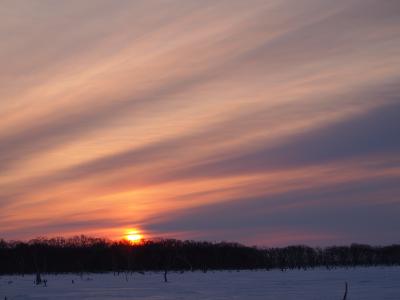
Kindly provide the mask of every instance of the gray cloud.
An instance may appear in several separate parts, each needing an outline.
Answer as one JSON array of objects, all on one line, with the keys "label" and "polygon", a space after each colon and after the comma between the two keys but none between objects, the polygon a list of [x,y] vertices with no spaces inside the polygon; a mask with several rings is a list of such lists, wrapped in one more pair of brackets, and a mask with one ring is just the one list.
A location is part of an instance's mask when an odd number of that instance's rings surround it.
[{"label": "gray cloud", "polygon": [[[165,169],[155,169],[150,173],[128,178],[131,185],[156,184],[170,181],[238,175],[323,164],[337,161],[366,158],[370,155],[376,155],[395,154],[399,152],[400,145],[396,137],[400,127],[400,123],[397,117],[400,113],[400,105],[396,102],[390,102],[392,96],[382,96],[386,103],[370,111],[320,127],[282,137],[277,141],[266,141],[260,140],[250,147],[243,147],[239,149],[230,148],[217,155],[199,157],[188,166],[174,165],[170,168]],[[244,113],[231,119],[226,120],[185,136],[180,136],[107,156],[54,172],[41,177],[34,178],[16,184],[12,190],[10,187],[0,194],[3,198],[3,206],[7,203],[14,203],[15,199],[27,193],[57,185],[76,181],[117,171],[121,172],[126,168],[150,165],[155,162],[165,160],[172,156],[179,156],[182,152],[192,151],[205,143],[217,143],[224,139],[228,140],[246,133],[261,125],[268,126],[268,122],[285,114],[292,114],[297,108],[287,108],[283,106],[275,108],[272,113],[268,110]],[[355,98],[362,98],[364,93],[377,93],[368,89]],[[308,109],[315,109],[314,103]],[[304,106],[301,111],[307,110]]]},{"label": "gray cloud", "polygon": [[361,159],[369,155],[394,155],[400,152],[400,141],[397,136],[400,131],[400,103],[392,103],[352,118],[296,134],[285,139],[282,143],[270,146],[264,145],[257,149],[253,149],[244,153],[234,154],[228,158],[216,157],[214,161],[208,162],[173,172],[167,176],[173,178],[221,176],[256,172],[329,163],[342,160]]},{"label": "gray cloud", "polygon": [[[153,220],[146,225],[146,229],[168,233],[182,230],[186,231],[199,232],[208,239],[224,239],[229,235],[234,236],[236,240],[248,241],[256,235],[264,232],[266,239],[262,242],[268,244],[268,234],[275,231],[285,230],[325,233],[328,238],[330,233],[334,232],[338,234],[347,242],[366,242],[379,244],[397,240],[396,233],[400,228],[397,216],[400,211],[400,204],[394,195],[398,195],[400,191],[398,184],[399,177],[391,178],[385,178],[376,178],[309,189],[303,189],[272,195],[268,195],[248,198],[226,199],[220,203],[198,206],[173,213],[167,216],[160,216],[160,221]],[[331,244],[331,240],[327,239],[318,242],[325,244]]]}]

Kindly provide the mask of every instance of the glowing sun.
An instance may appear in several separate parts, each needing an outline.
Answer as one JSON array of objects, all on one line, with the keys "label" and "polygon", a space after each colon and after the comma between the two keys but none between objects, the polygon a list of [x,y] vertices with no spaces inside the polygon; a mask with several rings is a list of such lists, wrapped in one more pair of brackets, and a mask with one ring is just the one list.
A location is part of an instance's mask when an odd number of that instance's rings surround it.
[{"label": "glowing sun", "polygon": [[126,234],[125,235],[125,239],[131,242],[132,243],[140,243],[143,239],[143,235],[137,230],[128,230]]}]

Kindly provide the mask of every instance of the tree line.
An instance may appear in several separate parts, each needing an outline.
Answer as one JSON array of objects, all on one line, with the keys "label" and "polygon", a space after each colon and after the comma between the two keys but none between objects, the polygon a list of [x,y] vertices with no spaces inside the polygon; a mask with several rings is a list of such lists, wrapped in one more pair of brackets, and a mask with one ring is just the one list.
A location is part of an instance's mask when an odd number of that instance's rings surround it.
[{"label": "tree line", "polygon": [[400,245],[382,246],[374,246],[355,244],[348,246],[337,246],[322,248],[314,248],[302,245],[274,248],[249,247],[236,243],[220,242],[216,243],[201,241],[183,241],[171,239],[145,240],[140,243],[134,244],[127,241],[111,241],[104,239],[81,236],[70,238],[41,238],[32,240],[28,242],[0,240],[0,274],[20,274],[61,273],[70,272],[74,273],[93,272],[128,272],[165,271],[165,280],[168,271],[219,270],[262,269],[306,269],[318,267],[334,268],[339,267],[390,265],[400,265]]}]

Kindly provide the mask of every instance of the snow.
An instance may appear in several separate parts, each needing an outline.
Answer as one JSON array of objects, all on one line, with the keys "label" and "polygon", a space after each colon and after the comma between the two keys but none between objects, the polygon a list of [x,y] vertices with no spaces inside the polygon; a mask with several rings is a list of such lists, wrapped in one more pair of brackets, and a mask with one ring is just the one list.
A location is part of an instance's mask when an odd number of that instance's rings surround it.
[{"label": "snow", "polygon": [[0,300],[30,299],[145,299],[149,300],[164,299],[261,299],[278,299],[282,300],[295,299],[343,299],[345,281],[349,283],[348,300],[361,299],[365,300],[372,299],[400,299],[400,267],[378,267],[360,268],[327,270],[322,268],[313,270],[298,270],[282,272],[278,270],[266,271],[231,271],[168,273],[168,283],[163,282],[163,273],[148,273],[144,275],[136,273],[127,276],[127,281],[124,273],[114,277],[113,273],[99,274],[85,274],[81,277],[77,274],[64,274],[60,275],[48,274],[42,275],[47,281],[47,287],[34,285],[34,275],[16,276],[0,276]]}]

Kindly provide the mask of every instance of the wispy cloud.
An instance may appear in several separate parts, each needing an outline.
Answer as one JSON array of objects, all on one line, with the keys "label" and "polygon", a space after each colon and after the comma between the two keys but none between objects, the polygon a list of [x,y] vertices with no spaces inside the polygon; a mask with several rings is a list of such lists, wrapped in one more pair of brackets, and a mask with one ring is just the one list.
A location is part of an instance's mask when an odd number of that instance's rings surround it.
[{"label": "wispy cloud", "polygon": [[[395,1],[359,0],[330,2],[314,0],[255,1],[84,1],[72,1],[55,5],[50,0],[37,3],[5,2],[0,13],[0,80],[0,232],[8,238],[85,232],[115,237],[127,226],[140,226],[154,236],[176,234],[183,238],[235,239],[250,243],[286,243],[296,236],[314,244],[355,240],[365,241],[370,228],[366,222],[370,205],[375,205],[373,213],[377,226],[371,242],[393,242],[396,238],[396,228],[382,225],[385,219],[391,220],[397,208],[398,189],[394,186],[399,176],[399,107],[400,5]],[[345,221],[336,224],[331,211],[345,216]],[[295,206],[287,208],[289,202],[296,202]]]}]

